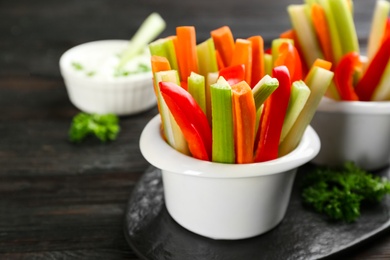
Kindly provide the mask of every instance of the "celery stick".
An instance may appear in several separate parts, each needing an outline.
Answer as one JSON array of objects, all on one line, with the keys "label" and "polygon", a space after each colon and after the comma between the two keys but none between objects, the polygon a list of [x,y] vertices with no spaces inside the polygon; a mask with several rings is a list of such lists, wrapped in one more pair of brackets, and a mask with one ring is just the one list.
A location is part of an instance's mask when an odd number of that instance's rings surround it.
[{"label": "celery stick", "polygon": [[265,53],[264,56],[264,64],[265,74],[268,75],[272,75],[273,63],[272,59],[272,55],[267,53]]},{"label": "celery stick", "polygon": [[175,49],[173,41],[173,39],[167,38],[161,38],[149,44],[149,48],[151,55],[160,56],[166,57],[168,60],[172,69],[174,70],[178,70],[178,66]]},{"label": "celery stick", "polygon": [[252,92],[254,97],[256,108],[257,111],[260,107],[271,94],[276,90],[279,85],[279,83],[277,79],[272,77],[268,75],[266,75],[253,87]]},{"label": "celery stick", "polygon": [[279,157],[287,154],[296,148],[300,141],[307,127],[310,123],[323,96],[331,82],[333,78],[334,73],[328,70],[315,66],[310,70],[308,75],[305,81],[306,85],[309,87],[311,92],[308,99],[306,103],[295,122],[290,130],[287,134],[283,141],[279,146]]},{"label": "celery stick", "polygon": [[358,39],[354,22],[353,17],[349,5],[347,1],[333,0],[328,0],[333,17],[337,26],[338,35],[340,40],[341,48],[343,56],[344,55],[350,52],[355,52],[359,53],[359,46]]},{"label": "celery stick", "polygon": [[271,49],[272,47],[272,65],[274,68],[275,61],[276,61],[278,57],[280,52],[279,51],[280,46],[285,42],[292,43],[294,46],[294,41],[291,39],[281,38],[276,39],[272,40]]},{"label": "celery stick", "polygon": [[377,51],[381,43],[386,26],[387,18],[389,16],[390,8],[390,2],[389,2],[385,0],[377,0],[374,11],[371,26],[370,32],[368,40],[367,53],[367,57],[370,62],[371,60]]},{"label": "celery stick", "polygon": [[184,154],[191,155],[189,150],[188,145],[180,128],[176,122],[173,116],[165,102],[161,94],[159,87],[159,82],[163,81],[166,82],[171,82],[175,83],[179,85],[180,84],[178,72],[175,70],[171,70],[169,71],[162,71],[154,73],[154,78],[156,86],[156,93],[159,105],[159,110],[162,122],[163,130],[164,135],[169,145],[170,145],[175,149],[180,152]]},{"label": "celery stick", "polygon": [[377,87],[376,87],[372,97],[372,101],[389,101],[390,99],[390,59],[382,75],[379,83]]},{"label": "celery stick", "polygon": [[257,109],[256,114],[256,126],[255,133],[257,133],[259,128],[260,123],[261,115],[263,111],[264,105],[261,105],[259,109]]},{"label": "celery stick", "polygon": [[141,25],[130,41],[128,46],[124,53],[123,53],[118,66],[118,69],[121,69],[127,62],[127,61],[136,56],[139,52],[145,48],[147,44],[158,36],[165,28],[166,24],[162,17],[157,13],[151,13],[145,20]]},{"label": "celery stick", "polygon": [[332,50],[333,51],[332,56],[334,60],[332,62],[337,65],[343,55],[340,41],[338,33],[337,26],[334,16],[329,4],[329,0],[318,0],[319,4],[323,7],[326,17],[331,40]]},{"label": "celery stick", "polygon": [[307,101],[311,91],[307,85],[301,80],[293,82],[291,89],[291,94],[286,114],[283,125],[280,139],[280,143],[283,141],[287,134],[291,129],[294,123],[298,117],[304,106]]},{"label": "celery stick", "polygon": [[197,49],[198,62],[199,66],[199,74],[204,75],[202,76],[207,77],[208,73],[214,72],[218,72],[218,67],[216,58],[215,47],[214,42],[212,38],[210,38],[205,41],[197,45],[196,49]]},{"label": "celery stick", "polygon": [[202,75],[192,72],[188,78],[188,91],[194,98],[205,114],[207,113],[206,106],[206,102],[205,83],[205,79]]},{"label": "celery stick", "polygon": [[217,82],[219,74],[218,72],[209,72],[206,79],[205,93],[206,95],[206,109],[207,113],[206,114],[210,125],[212,124],[212,120],[211,95],[211,90],[210,92],[211,85]]},{"label": "celery stick", "polygon": [[212,115],[212,162],[229,163],[235,163],[234,136],[234,132],[232,102],[232,91],[230,86],[228,82],[222,77],[220,77],[217,82],[211,85],[211,93]]},{"label": "celery stick", "polygon": [[323,54],[321,49],[314,29],[311,20],[308,15],[308,5],[289,5],[287,9],[289,14],[293,29],[295,30],[299,43],[302,49],[304,61],[309,68],[317,58],[323,59]]}]

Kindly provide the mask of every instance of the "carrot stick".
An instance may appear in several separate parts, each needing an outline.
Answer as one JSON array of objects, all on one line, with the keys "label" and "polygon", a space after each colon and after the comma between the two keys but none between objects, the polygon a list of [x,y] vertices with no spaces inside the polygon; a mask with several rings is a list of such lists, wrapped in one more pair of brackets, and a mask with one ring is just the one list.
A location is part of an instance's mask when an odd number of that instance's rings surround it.
[{"label": "carrot stick", "polygon": [[313,3],[311,7],[311,18],[321,47],[324,55],[324,58],[329,61],[334,62],[332,53],[333,53],[331,40],[330,33],[325,12],[322,6],[316,3]]},{"label": "carrot stick", "polygon": [[[196,36],[195,27],[191,26],[180,26],[176,28],[177,40],[177,56],[179,67],[180,82],[185,82],[192,72],[198,73],[198,62],[196,44]],[[186,85],[182,87],[186,89]]]},{"label": "carrot stick", "polygon": [[153,74],[160,71],[164,71],[171,70],[171,67],[169,62],[167,58],[166,57],[158,56],[153,55],[152,57],[151,55],[151,66]]},{"label": "carrot stick", "polygon": [[[301,46],[300,46],[298,38],[294,29],[291,29],[281,33],[279,38],[285,39],[289,39],[293,40],[294,44],[294,46],[299,54],[300,57],[304,57],[303,54],[303,52]],[[302,74],[305,75],[307,74],[309,70],[307,65],[306,62],[301,62],[302,68]]]},{"label": "carrot stick", "polygon": [[321,59],[316,59],[313,64],[312,66],[315,66],[320,67],[327,70],[331,70],[332,64],[330,61],[328,61]]},{"label": "carrot stick", "polygon": [[252,50],[251,41],[243,39],[237,39],[236,41],[234,50],[231,63],[230,66],[232,66],[244,64],[245,74],[245,80],[250,86],[251,84],[252,62]]},{"label": "carrot stick", "polygon": [[252,89],[265,75],[264,60],[264,42],[263,38],[259,35],[254,36],[250,37],[248,39],[252,44],[252,74],[251,83],[250,85]]},{"label": "carrot stick", "polygon": [[218,50],[215,51],[216,55],[218,68],[220,70],[226,67],[223,62],[221,55]]},{"label": "carrot stick", "polygon": [[256,109],[252,93],[251,88],[245,81],[242,81],[232,86],[233,112],[234,132],[236,163],[242,164],[243,163],[249,163],[253,162],[253,154],[255,133],[256,123]]},{"label": "carrot stick", "polygon": [[227,26],[223,26],[219,28],[212,31],[211,32],[211,37],[213,38],[215,45],[215,47],[222,59],[224,66],[225,67],[229,66],[232,59],[235,45],[233,35],[229,27]]}]

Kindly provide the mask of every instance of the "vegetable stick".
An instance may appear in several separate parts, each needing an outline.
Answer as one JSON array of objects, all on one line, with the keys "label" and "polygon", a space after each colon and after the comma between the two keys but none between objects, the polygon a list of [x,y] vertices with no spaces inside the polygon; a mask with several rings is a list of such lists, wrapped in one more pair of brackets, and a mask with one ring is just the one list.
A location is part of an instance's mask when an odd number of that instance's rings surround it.
[{"label": "vegetable stick", "polygon": [[248,40],[251,41],[252,45],[252,62],[251,83],[250,85],[252,89],[265,75],[264,62],[264,42],[263,38],[259,35],[254,35],[256,36],[249,37]]},{"label": "vegetable stick", "polygon": [[223,62],[223,67],[226,67],[230,65],[232,59],[235,46],[233,34],[228,26],[223,26],[219,28],[212,31],[211,32],[211,36],[214,42],[216,50],[217,50]]},{"label": "vegetable stick", "polygon": [[211,85],[217,82],[219,75],[219,73],[218,72],[208,73],[206,80],[205,92],[206,96],[206,106],[207,116],[210,126],[212,123],[212,116],[211,97]]},{"label": "vegetable stick", "polygon": [[233,112],[234,132],[236,163],[242,164],[243,163],[249,163],[253,162],[253,153],[255,133],[256,123],[256,110],[251,88],[245,81],[242,81],[232,86],[233,102]]},{"label": "vegetable stick", "polygon": [[311,5],[311,18],[313,22],[314,28],[319,41],[319,43],[323,52],[324,56],[325,59],[332,62],[334,61],[333,56],[330,33],[329,29],[325,12],[322,6],[317,3],[315,3]]},{"label": "vegetable stick", "polygon": [[178,69],[175,46],[174,45],[173,38],[161,38],[149,44],[149,50],[151,55],[154,56],[159,56],[166,57],[168,60],[172,69],[177,70],[179,70]]},{"label": "vegetable stick", "polygon": [[159,83],[163,81],[168,82],[172,82],[176,84],[180,83],[178,72],[175,70],[171,70],[169,71],[162,71],[154,73],[155,87],[156,85],[157,98],[159,106],[159,112],[161,119],[164,136],[169,145],[178,151],[184,154],[191,155],[185,138],[180,128],[175,120],[166,103],[162,95],[159,87]]},{"label": "vegetable stick", "polygon": [[[325,94],[325,96],[326,96],[335,100],[341,100],[339,93],[335,85],[334,81],[332,81],[329,86]],[[314,66],[320,67],[327,70],[331,70],[333,64],[330,62],[322,59],[318,59],[313,63],[313,67]]]},{"label": "vegetable stick", "polygon": [[334,76],[334,72],[315,66],[313,66],[310,70],[305,80],[305,84],[309,87],[311,92],[307,101],[306,102],[304,107],[300,113],[294,124],[288,133],[283,141],[279,146],[279,156],[285,155],[289,153],[296,148],[300,141],[307,127],[311,121],[322,98]]},{"label": "vegetable stick", "polygon": [[217,64],[220,71],[221,69],[225,68],[225,66],[223,62],[222,58],[219,52],[218,51],[217,49],[215,52],[216,54]]},{"label": "vegetable stick", "polygon": [[205,83],[205,77],[202,75],[192,72],[190,76],[188,78],[188,91],[194,98],[205,114],[207,114],[206,102]]},{"label": "vegetable stick", "polygon": [[375,90],[371,99],[373,101],[389,101],[390,99],[390,62],[388,62],[384,71],[381,76],[380,82],[379,83]]},{"label": "vegetable stick", "polygon": [[279,82],[279,86],[265,102],[260,122],[260,127],[257,140],[258,140],[254,159],[255,162],[261,162],[276,159],[278,156],[278,150],[281,132],[289,101],[291,92],[291,84],[289,72],[286,66],[278,66],[273,69],[273,75]]},{"label": "vegetable stick", "polygon": [[205,41],[201,43],[196,46],[198,59],[199,70],[199,74],[205,76],[203,77],[207,77],[208,73],[212,72],[216,72],[218,71],[218,67],[216,54],[214,42],[213,42],[212,38],[210,38]]},{"label": "vegetable stick", "polygon": [[331,70],[332,66],[332,62],[326,60],[320,59],[316,59],[314,63],[313,62],[313,66],[315,66],[323,68],[327,70]]},{"label": "vegetable stick", "polygon": [[278,80],[268,75],[266,75],[253,87],[252,92],[255,102],[256,110],[258,110],[263,104],[268,97],[278,88],[279,84]]},{"label": "vegetable stick", "polygon": [[[300,57],[303,57],[303,53],[302,48],[297,37],[295,30],[291,29],[290,29],[280,34],[279,38],[286,39],[284,38],[293,40],[294,46],[297,50]],[[302,61],[301,63],[302,67],[302,74],[305,75],[307,74],[308,70],[306,63],[307,62]]]},{"label": "vegetable stick", "polygon": [[[271,47],[271,51],[273,63],[273,67],[276,67],[275,62],[278,58],[280,54],[281,50],[280,51],[280,46],[284,43],[288,43],[293,44],[293,40],[292,39],[282,38],[278,38],[273,40],[272,39]],[[292,72],[290,71],[289,71],[290,73]]]},{"label": "vegetable stick", "polygon": [[272,59],[272,55],[267,53],[265,53],[264,56],[264,70],[266,75],[271,75],[272,73],[273,66]]},{"label": "vegetable stick", "polygon": [[229,84],[231,86],[241,81],[245,80],[245,69],[243,64],[238,64],[240,65],[235,65],[227,67],[219,71],[219,77],[221,77],[222,76]]},{"label": "vegetable stick", "polygon": [[249,85],[251,84],[252,64],[252,48],[251,41],[244,39],[237,39],[235,43],[235,47],[233,53],[232,59],[230,65],[231,66],[239,65],[243,64],[244,66],[245,76],[245,80]]},{"label": "vegetable stick", "polygon": [[307,5],[289,5],[287,9],[292,23],[293,28],[297,35],[298,41],[301,47],[302,47],[303,57],[307,67],[311,67],[316,58],[324,58],[321,50],[312,24],[306,13]]},{"label": "vegetable stick", "polygon": [[[181,82],[186,81],[188,77],[193,72],[198,73],[198,62],[196,46],[196,34],[194,26],[180,26],[176,28],[177,42],[177,47],[178,51],[177,56],[179,68],[179,73]],[[187,89],[184,86],[182,87]]]},{"label": "vegetable stick", "polygon": [[390,3],[385,0],[377,0],[375,6],[371,24],[371,27],[368,39],[367,53],[368,63],[370,62],[377,51],[382,42],[386,30],[386,26],[390,9]]},{"label": "vegetable stick", "polygon": [[160,71],[164,71],[171,70],[171,67],[169,62],[167,58],[165,57],[152,55],[151,58],[151,66],[152,72],[153,74]]},{"label": "vegetable stick", "polygon": [[336,87],[339,93],[342,100],[349,101],[358,101],[359,99],[354,87],[353,82],[353,77],[355,70],[361,68],[362,64],[359,54],[355,52],[351,52],[343,56],[339,63],[335,69],[334,79]]},{"label": "vegetable stick", "polygon": [[278,56],[274,62],[274,66],[280,66],[285,65],[289,70],[292,83],[294,81],[296,81],[302,79],[303,75],[302,74],[302,65],[300,57],[297,50],[296,49],[291,42],[282,42],[278,49],[279,49],[279,53]]},{"label": "vegetable stick", "polygon": [[[201,109],[193,97],[185,90],[176,84],[171,82],[160,82],[159,85],[162,95],[169,109],[180,128],[188,144],[191,153],[193,157],[201,160],[205,160],[209,161],[211,157],[211,147],[212,140],[211,129],[208,123],[206,116]],[[191,117],[188,117],[188,111],[191,111]]]},{"label": "vegetable stick", "polygon": [[298,117],[304,106],[307,101],[310,94],[310,90],[308,86],[301,80],[292,83],[291,94],[286,114],[283,124],[281,135],[279,144],[281,143],[291,129],[294,123]]},{"label": "vegetable stick", "polygon": [[212,115],[212,162],[229,163],[235,163],[233,119],[232,108],[232,92],[231,88],[229,84],[223,77],[219,77],[217,83],[211,85],[211,93]]}]

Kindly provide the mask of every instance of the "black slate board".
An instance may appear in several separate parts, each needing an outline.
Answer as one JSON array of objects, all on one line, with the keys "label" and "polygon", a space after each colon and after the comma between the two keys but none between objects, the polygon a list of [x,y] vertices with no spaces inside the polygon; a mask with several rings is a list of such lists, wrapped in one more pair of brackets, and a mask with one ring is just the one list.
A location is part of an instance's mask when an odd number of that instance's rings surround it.
[{"label": "black slate board", "polygon": [[[302,176],[315,166],[308,164],[299,168],[285,218],[276,228],[262,235],[248,239],[230,241],[226,240],[214,240],[197,235],[183,228],[171,218],[165,207],[161,175],[161,171],[151,166],[141,178],[129,200],[125,220],[125,233],[127,241],[135,252],[143,259],[175,259],[179,260],[214,259],[229,260],[244,259],[248,260],[253,259],[316,259],[332,257],[354,247],[386,230],[390,225],[390,197],[386,196],[382,202],[369,207],[362,208],[362,214],[357,222],[350,224],[329,221],[323,216],[303,206],[300,195],[299,186]],[[389,177],[390,169],[386,168],[374,173]]]}]

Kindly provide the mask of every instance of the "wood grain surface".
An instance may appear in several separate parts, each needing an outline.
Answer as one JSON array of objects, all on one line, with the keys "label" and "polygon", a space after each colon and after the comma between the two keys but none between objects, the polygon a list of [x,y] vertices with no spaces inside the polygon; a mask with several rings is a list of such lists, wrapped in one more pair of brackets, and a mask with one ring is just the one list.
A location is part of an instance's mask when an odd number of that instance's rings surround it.
[{"label": "wood grain surface", "polygon": [[[142,174],[149,165],[141,155],[138,144],[140,134],[144,126],[157,112],[157,108],[135,115],[120,118],[121,130],[118,140],[104,145],[92,138],[78,145],[68,142],[67,135],[72,117],[80,111],[70,103],[58,66],[59,58],[67,49],[85,42],[102,39],[129,39],[146,16],[153,11],[159,12],[167,22],[168,27],[161,36],[167,36],[175,33],[175,27],[181,25],[196,25],[198,41],[208,38],[210,30],[228,24],[236,37],[246,37],[257,34],[263,35],[267,45],[283,31],[290,27],[286,9],[287,4],[298,4],[302,1],[284,0],[280,1],[250,0],[187,1],[173,0],[87,0],[83,1],[75,0],[62,1],[56,0],[16,0],[10,1],[2,0],[0,4],[0,259],[138,259],[125,240],[123,229],[125,207],[134,186]],[[344,259],[390,259],[390,234],[386,232],[377,238],[364,244],[357,251],[349,252]],[[366,42],[375,0],[354,0],[356,26],[362,50]]]}]

